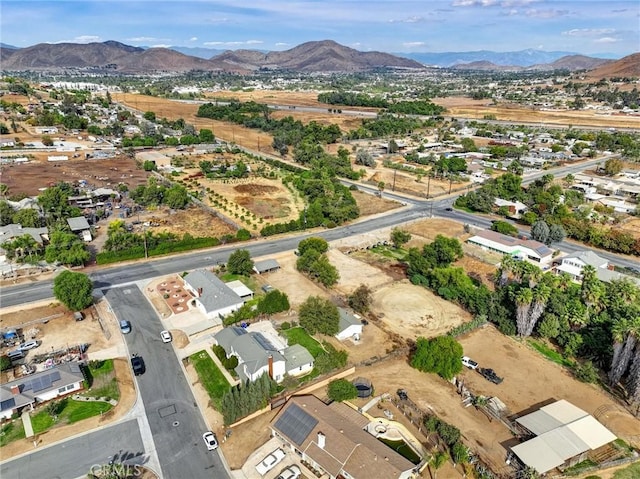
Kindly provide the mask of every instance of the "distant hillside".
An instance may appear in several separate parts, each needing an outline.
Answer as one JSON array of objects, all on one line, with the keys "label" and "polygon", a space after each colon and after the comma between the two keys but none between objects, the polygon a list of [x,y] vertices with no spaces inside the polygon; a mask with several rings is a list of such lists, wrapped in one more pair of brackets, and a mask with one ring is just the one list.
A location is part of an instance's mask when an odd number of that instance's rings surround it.
[{"label": "distant hillside", "polygon": [[588,72],[589,77],[597,79],[615,77],[640,77],[640,53],[635,53],[617,60],[600,66]]},{"label": "distant hillside", "polygon": [[567,55],[551,63],[539,64],[524,67],[513,65],[497,65],[488,61],[478,61],[456,65],[452,68],[459,70],[496,71],[529,71],[533,70],[540,71],[566,70],[571,71],[595,69],[595,67],[613,62],[613,60],[610,60],[579,55]]},{"label": "distant hillside", "polygon": [[226,51],[227,50],[206,48],[195,47],[171,46],[170,49],[186,55],[193,56],[199,58],[205,59],[209,59]]},{"label": "distant hillside", "polygon": [[460,64],[482,61],[487,61],[499,66],[517,66],[526,67],[538,64],[551,63],[562,57],[575,54],[574,52],[552,51],[545,51],[530,49],[525,50],[506,52],[498,52],[485,50],[461,52],[452,52],[430,53],[426,52],[418,53],[402,53],[397,55],[399,55],[416,60],[424,64],[443,67],[450,67]]},{"label": "distant hillside", "polygon": [[20,48],[18,47],[0,42],[0,48],[3,49],[12,50],[16,50]]},{"label": "distant hillside", "polygon": [[324,40],[305,43],[285,51],[278,51],[265,53],[253,50],[239,50],[226,52],[211,59],[215,66],[224,70],[252,70],[265,69],[319,72],[341,71],[345,72],[370,70],[376,68],[403,68],[424,69],[423,65],[415,61],[380,52],[362,52],[339,44],[330,40]]},{"label": "distant hillside", "polygon": [[479,71],[520,71],[524,69],[523,67],[510,65],[497,65],[491,62],[487,61],[475,61],[470,63],[458,64],[452,67],[452,69],[460,70]]}]

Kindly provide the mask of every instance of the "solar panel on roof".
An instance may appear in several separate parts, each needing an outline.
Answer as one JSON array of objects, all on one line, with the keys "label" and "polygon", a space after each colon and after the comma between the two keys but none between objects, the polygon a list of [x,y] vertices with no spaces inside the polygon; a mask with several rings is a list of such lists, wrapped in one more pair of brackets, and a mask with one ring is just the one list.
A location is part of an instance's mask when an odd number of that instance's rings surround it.
[{"label": "solar panel on roof", "polygon": [[295,404],[291,404],[284,412],[276,422],[275,427],[277,428],[297,445],[300,447],[305,440],[317,424],[318,420],[307,413]]},{"label": "solar panel on roof", "polygon": [[0,402],[0,410],[3,411],[10,409],[11,409],[16,406],[15,405],[15,400],[14,398],[10,398],[8,399]]},{"label": "solar panel on roof", "polygon": [[53,382],[61,380],[61,376],[59,371],[58,370],[51,372],[49,375],[51,381],[53,384]]},{"label": "solar panel on roof", "polygon": [[255,339],[258,343],[263,349],[268,351],[271,350],[275,350],[275,347],[260,333],[255,333],[254,336]]},{"label": "solar panel on roof", "polygon": [[44,376],[33,381],[33,392],[35,393],[46,389],[50,387],[51,383],[48,376]]}]

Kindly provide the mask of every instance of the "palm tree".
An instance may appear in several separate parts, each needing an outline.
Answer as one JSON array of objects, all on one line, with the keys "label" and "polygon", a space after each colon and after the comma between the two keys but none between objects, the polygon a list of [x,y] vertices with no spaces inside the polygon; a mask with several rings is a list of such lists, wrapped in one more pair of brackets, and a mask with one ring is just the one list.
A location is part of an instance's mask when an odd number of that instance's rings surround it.
[{"label": "palm tree", "polygon": [[543,313],[551,293],[551,288],[543,284],[538,284],[533,291],[532,296],[532,306],[529,311],[529,316],[525,332],[525,336],[530,336],[537,322]]},{"label": "palm tree", "polygon": [[531,305],[533,298],[533,291],[529,288],[522,288],[516,293],[515,300],[517,309],[516,314],[516,320],[518,335],[522,337],[526,336],[525,332],[526,332]]},{"label": "palm tree", "polygon": [[[447,461],[449,457],[447,453],[439,451],[432,455],[432,456],[428,463],[430,473],[434,479],[437,479],[437,472]],[[433,473],[431,472],[431,468],[433,468]]]},{"label": "palm tree", "polygon": [[612,385],[616,385],[624,375],[628,368],[632,357],[633,351],[636,346],[638,333],[640,333],[639,321],[637,318],[633,320],[625,318],[615,322],[612,328],[612,336],[614,341],[612,362],[609,374],[609,380]]},{"label": "palm tree", "polygon": [[627,390],[629,394],[632,404],[636,404],[640,402],[640,347],[636,346],[633,361],[629,370],[628,378],[627,383]]}]

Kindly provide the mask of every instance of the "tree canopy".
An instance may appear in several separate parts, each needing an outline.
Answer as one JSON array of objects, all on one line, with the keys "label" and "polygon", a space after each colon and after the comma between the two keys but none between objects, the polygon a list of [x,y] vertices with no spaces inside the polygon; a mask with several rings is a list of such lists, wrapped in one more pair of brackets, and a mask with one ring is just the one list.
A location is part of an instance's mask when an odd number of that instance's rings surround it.
[{"label": "tree canopy", "polygon": [[338,379],[332,381],[328,384],[327,391],[327,395],[332,401],[341,402],[346,400],[353,399],[357,397],[358,393],[356,386],[349,381],[345,379]]},{"label": "tree canopy", "polygon": [[300,325],[311,335],[318,333],[329,335],[334,335],[338,333],[339,327],[339,312],[336,306],[329,300],[316,296],[310,296],[302,304],[299,309],[299,317]]},{"label": "tree canopy", "polygon": [[92,290],[93,292],[93,284],[87,275],[79,272],[72,272],[67,270],[60,273],[54,280],[54,285],[53,289],[54,295],[59,301],[72,311],[79,311],[88,307],[93,303]]},{"label": "tree canopy", "polygon": [[248,250],[240,249],[235,251],[231,254],[227,263],[227,268],[231,273],[236,274],[247,276],[251,275],[253,271],[254,263],[252,259]]},{"label": "tree canopy", "polygon": [[462,364],[461,359],[463,355],[463,350],[461,345],[453,338],[449,336],[442,336],[431,339],[418,338],[416,342],[416,348],[412,356],[411,362],[411,366],[423,372],[430,372],[435,373],[447,380],[451,379],[462,370]]}]

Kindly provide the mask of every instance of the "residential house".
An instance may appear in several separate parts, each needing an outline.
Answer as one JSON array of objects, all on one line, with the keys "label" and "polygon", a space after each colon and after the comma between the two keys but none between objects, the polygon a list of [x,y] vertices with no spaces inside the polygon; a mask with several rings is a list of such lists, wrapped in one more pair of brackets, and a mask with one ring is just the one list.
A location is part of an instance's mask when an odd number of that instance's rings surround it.
[{"label": "residential house", "polygon": [[527,212],[528,208],[525,204],[518,201],[514,201],[516,202],[505,200],[497,197],[494,201],[494,205],[499,208],[503,207],[507,208],[509,212],[508,217],[517,219],[521,217],[521,215]]},{"label": "residential house", "polygon": [[406,479],[417,477],[417,466],[365,430],[370,420],[342,402],[334,402],[328,405],[311,395],[292,396],[272,421],[270,426],[272,435],[285,442],[287,446],[304,461],[331,479],[341,478],[358,479],[382,478],[387,479]]},{"label": "residential house", "polygon": [[535,264],[542,265],[546,265],[551,262],[553,255],[553,251],[544,244],[534,240],[530,240],[508,236],[489,230],[482,230],[466,241],[470,244],[475,245],[487,250],[509,255],[518,259],[527,260]]},{"label": "residential house", "polygon": [[20,412],[25,407],[29,407],[79,391],[83,388],[84,377],[79,362],[68,362],[53,367],[0,385],[0,419],[9,419],[13,415]]},{"label": "residential house", "polygon": [[5,242],[11,241],[22,236],[27,235],[31,236],[38,245],[42,246],[49,240],[48,235],[48,229],[45,227],[39,228],[27,227],[23,227],[19,224],[12,223],[4,226],[0,226],[0,264],[6,262],[6,251],[1,246]]},{"label": "residential house", "polygon": [[237,295],[234,291],[210,271],[202,269],[194,271],[186,275],[183,279],[185,288],[195,296],[195,303],[199,310],[209,319],[217,320],[221,324],[221,318],[236,311],[244,304],[244,300]]},{"label": "residential house", "polygon": [[583,268],[588,265],[596,269],[596,278],[604,282],[610,282],[616,280],[628,279],[636,283],[640,284],[640,280],[636,278],[616,272],[613,267],[608,261],[589,250],[584,250],[564,256],[557,261],[554,269],[556,274],[564,273],[569,275],[571,279],[578,282],[582,282],[583,276]]},{"label": "residential house", "polygon": [[355,315],[343,308],[338,308],[339,314],[339,332],[334,336],[339,340],[346,340],[344,339],[352,338],[357,341],[361,337],[363,329],[363,325],[359,316]]},{"label": "residential house", "polygon": [[277,382],[284,380],[285,375],[298,376],[312,372],[314,361],[310,353],[303,347],[299,345],[288,346],[287,341],[278,335],[269,321],[263,321],[250,325],[246,328],[234,326],[224,328],[214,336],[217,343],[225,350],[227,357],[236,356],[239,363],[235,370],[241,380],[254,381],[266,373]]},{"label": "residential house", "polygon": [[87,220],[83,215],[79,217],[73,217],[67,219],[67,223],[73,233],[78,234],[82,237],[85,242],[90,242],[92,239],[90,228],[90,226]]}]

